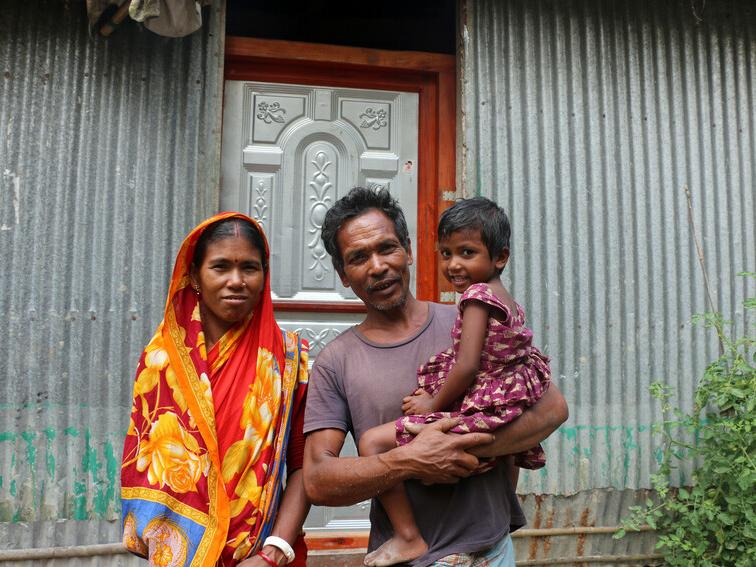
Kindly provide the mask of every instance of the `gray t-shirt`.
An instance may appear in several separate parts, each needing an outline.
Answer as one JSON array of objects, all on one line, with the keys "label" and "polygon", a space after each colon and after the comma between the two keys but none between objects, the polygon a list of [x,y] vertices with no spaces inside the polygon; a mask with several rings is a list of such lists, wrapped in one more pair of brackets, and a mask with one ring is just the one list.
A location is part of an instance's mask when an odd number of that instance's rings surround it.
[{"label": "gray t-shirt", "polygon": [[[417,389],[416,369],[434,354],[451,346],[451,329],[457,312],[454,306],[429,303],[428,320],[416,334],[398,343],[381,345],[368,340],[354,328],[347,330],[325,347],[317,357],[310,378],[304,428],[305,433],[323,429],[335,429],[352,433],[357,443],[363,433],[371,427],[395,420],[402,415],[401,408],[402,398]],[[419,529],[429,546],[428,553],[414,562],[412,566],[423,567],[451,553],[473,553],[489,548],[508,533],[525,525],[525,520],[504,466],[497,466],[489,472],[462,480],[458,484],[426,486],[415,480],[405,483]],[[393,532],[390,522],[377,499],[373,499],[370,513],[371,527],[369,550],[375,549],[392,536]]]}]

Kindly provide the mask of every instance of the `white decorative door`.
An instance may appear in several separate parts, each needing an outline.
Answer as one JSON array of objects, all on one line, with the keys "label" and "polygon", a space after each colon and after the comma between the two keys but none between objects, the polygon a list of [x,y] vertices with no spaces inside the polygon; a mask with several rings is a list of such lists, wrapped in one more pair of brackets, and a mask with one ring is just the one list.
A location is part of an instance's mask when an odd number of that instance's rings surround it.
[{"label": "white decorative door", "polygon": [[[313,360],[324,345],[345,329],[360,321],[364,315],[333,308],[360,304],[350,289],[343,287],[320,240],[321,227],[326,210],[353,186],[386,187],[399,200],[406,215],[412,241],[416,242],[417,214],[418,94],[412,93],[237,81],[225,81],[222,163],[221,209],[244,212],[260,222],[267,234],[271,250],[271,285],[276,303],[295,305],[300,311],[276,310],[276,318],[283,328],[296,330],[310,342]],[[345,530],[368,527],[368,504],[363,503],[349,508],[314,508],[307,520],[308,529]],[[345,454],[357,454],[350,437]]]}]

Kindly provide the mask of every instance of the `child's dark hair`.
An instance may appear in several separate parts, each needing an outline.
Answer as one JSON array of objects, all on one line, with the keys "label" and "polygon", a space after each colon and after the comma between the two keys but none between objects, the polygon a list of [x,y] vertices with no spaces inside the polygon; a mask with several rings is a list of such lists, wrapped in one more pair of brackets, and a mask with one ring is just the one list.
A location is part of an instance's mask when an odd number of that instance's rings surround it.
[{"label": "child's dark hair", "polygon": [[493,260],[498,257],[502,250],[509,249],[511,229],[509,220],[504,210],[494,202],[484,197],[476,197],[458,200],[453,206],[445,210],[440,217],[437,234],[438,240],[448,238],[451,234],[460,230],[480,230],[481,238],[488,250],[490,256]]},{"label": "child's dark hair", "polygon": [[195,247],[193,258],[193,263],[198,269],[204,260],[208,245],[227,238],[236,237],[243,237],[254,248],[258,250],[263,258],[263,270],[267,271],[268,259],[266,255],[264,238],[253,224],[245,219],[232,217],[222,220],[216,222],[207,227],[200,236]]}]

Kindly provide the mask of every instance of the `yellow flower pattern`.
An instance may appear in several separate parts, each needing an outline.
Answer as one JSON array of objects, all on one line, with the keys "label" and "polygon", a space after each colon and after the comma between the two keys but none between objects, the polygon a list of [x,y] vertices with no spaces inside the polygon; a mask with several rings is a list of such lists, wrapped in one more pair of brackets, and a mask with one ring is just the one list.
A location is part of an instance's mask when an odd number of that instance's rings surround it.
[{"label": "yellow flower pattern", "polygon": [[238,498],[231,501],[231,517],[239,515],[250,502],[257,509],[262,493],[253,465],[258,459],[261,453],[270,446],[274,439],[280,404],[282,381],[271,352],[262,348],[258,351],[256,377],[248,392],[243,405],[240,427],[244,432],[243,439],[232,444],[225,456],[222,466],[222,478],[227,482],[237,474],[241,475],[234,492]]},{"label": "yellow flower pattern", "polygon": [[153,485],[158,484],[162,489],[166,484],[176,493],[197,492],[196,484],[203,475],[207,475],[209,460],[207,454],[201,452],[197,440],[182,427],[175,412],[162,413],[152,425],[147,439],[140,444],[137,462],[137,471],[148,470],[148,482]]}]

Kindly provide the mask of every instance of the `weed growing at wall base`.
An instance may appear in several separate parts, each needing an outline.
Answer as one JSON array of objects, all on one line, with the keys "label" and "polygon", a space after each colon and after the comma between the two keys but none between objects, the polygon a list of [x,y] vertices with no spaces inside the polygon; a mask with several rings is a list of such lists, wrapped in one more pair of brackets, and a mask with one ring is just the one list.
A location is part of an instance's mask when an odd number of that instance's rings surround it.
[{"label": "weed growing at wall base", "polygon": [[[660,383],[651,385],[651,394],[661,402],[665,420],[655,428],[663,439],[663,457],[659,471],[651,479],[656,498],[648,500],[645,505],[631,508],[631,514],[614,537],[619,538],[645,524],[655,529],[658,534],[657,548],[662,552],[666,565],[683,567],[756,566],[756,368],[754,362],[756,340],[752,322],[744,337],[733,339],[725,333],[726,323],[719,314],[705,314],[696,319],[718,334],[722,355],[708,366],[696,389],[694,409],[688,415],[672,405],[670,388]],[[675,464],[684,459],[690,459],[695,465],[691,486],[677,489],[670,486],[669,475]],[[756,312],[756,298],[750,298],[744,304],[747,316]],[[752,273],[741,275],[753,277]]]}]

